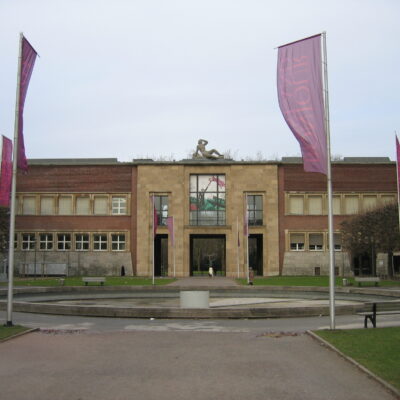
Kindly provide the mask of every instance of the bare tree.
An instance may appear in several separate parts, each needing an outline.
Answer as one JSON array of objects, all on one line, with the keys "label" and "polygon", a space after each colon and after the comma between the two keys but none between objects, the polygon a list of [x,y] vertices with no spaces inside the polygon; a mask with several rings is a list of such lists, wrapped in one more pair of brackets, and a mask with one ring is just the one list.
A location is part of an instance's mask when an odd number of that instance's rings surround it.
[{"label": "bare tree", "polygon": [[394,251],[400,249],[399,221],[398,216],[398,207],[396,203],[391,203],[356,216],[341,223],[343,243],[343,247],[350,253],[352,259],[363,254],[367,254],[371,258],[373,274],[376,274],[376,255],[379,253],[388,253],[388,274],[392,276],[393,274],[392,256]]}]

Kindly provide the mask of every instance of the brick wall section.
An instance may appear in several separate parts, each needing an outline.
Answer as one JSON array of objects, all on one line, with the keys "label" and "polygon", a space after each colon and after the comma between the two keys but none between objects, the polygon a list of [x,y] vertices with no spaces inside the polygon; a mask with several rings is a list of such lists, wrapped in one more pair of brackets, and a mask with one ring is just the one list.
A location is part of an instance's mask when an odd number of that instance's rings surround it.
[{"label": "brick wall section", "polygon": [[[133,274],[136,269],[136,207],[137,202],[136,189],[137,174],[135,165],[113,165],[31,165],[27,174],[19,173],[17,184],[17,193],[25,193],[126,193],[131,195],[130,215],[124,216],[42,216],[38,215],[32,216],[16,215],[16,230],[20,231],[97,232],[124,231],[129,232],[129,251],[100,253],[92,252],[42,252],[48,262],[68,262],[70,272],[74,273],[105,274],[105,275],[119,273],[121,265],[125,265],[129,274],[131,263]],[[15,255],[17,263],[33,262],[33,252],[20,252]]]},{"label": "brick wall section", "polygon": [[[392,164],[359,164],[355,165],[343,164],[334,164],[332,167],[332,183],[334,191],[373,191],[377,192],[392,191],[396,191],[396,166],[393,162]],[[284,191],[326,191],[326,177],[318,173],[305,173],[303,169],[303,165],[286,165],[279,167],[284,169]]]},{"label": "brick wall section", "polygon": [[17,192],[51,192],[64,193],[83,192],[87,193],[102,192],[130,192],[132,187],[132,166],[128,165],[91,165],[73,166],[45,165],[37,166],[30,166],[27,174],[19,172],[17,180]]},{"label": "brick wall section", "polygon": [[[289,191],[310,192],[326,192],[327,188],[326,177],[318,173],[305,173],[302,164],[290,165],[279,165],[279,168],[279,255],[280,272],[282,272],[285,250],[285,230],[302,230],[306,231],[315,230],[327,230],[328,220],[326,215],[320,216],[285,216],[285,192]],[[341,165],[337,164],[332,165],[332,183],[334,192],[396,192],[396,163],[385,164],[358,164],[354,165],[346,164]],[[334,229],[339,229],[341,222],[349,217],[343,216],[334,216],[333,220],[334,224]]]}]

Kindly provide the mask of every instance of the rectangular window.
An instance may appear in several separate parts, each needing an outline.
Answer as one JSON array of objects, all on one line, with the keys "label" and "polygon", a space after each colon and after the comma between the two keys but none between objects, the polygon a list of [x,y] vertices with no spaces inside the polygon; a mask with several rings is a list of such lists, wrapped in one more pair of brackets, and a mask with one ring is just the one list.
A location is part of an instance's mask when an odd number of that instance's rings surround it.
[{"label": "rectangular window", "polygon": [[372,210],[376,208],[377,206],[377,196],[375,195],[364,195],[363,198],[363,210],[366,211]]},{"label": "rectangular window", "polygon": [[71,235],[62,233],[57,235],[57,249],[60,250],[64,251],[72,249],[71,248]]},{"label": "rectangular window", "polygon": [[35,215],[36,213],[36,200],[35,196],[23,196],[22,201],[23,201],[22,208],[22,214],[25,215]]},{"label": "rectangular window", "polygon": [[39,246],[40,250],[52,250],[53,248],[53,234],[48,233],[44,233],[39,235]]},{"label": "rectangular window", "polygon": [[199,226],[203,225],[214,226],[226,225],[226,219],[225,212],[226,208],[225,175],[190,175],[190,225]]},{"label": "rectangular window", "polygon": [[59,204],[58,213],[60,215],[72,215],[72,196],[60,196],[59,199],[58,206]]},{"label": "rectangular window", "polygon": [[322,251],[323,249],[323,234],[319,233],[310,233],[309,236],[309,250],[312,251]]},{"label": "rectangular window", "polygon": [[308,201],[309,215],[322,215],[323,206],[322,205],[322,196],[320,195],[311,195],[309,196],[308,197]]},{"label": "rectangular window", "polygon": [[108,208],[108,197],[106,196],[95,196],[94,199],[94,214],[97,215],[106,215],[109,213]]},{"label": "rectangular window", "polygon": [[166,221],[168,216],[168,196],[160,195],[155,195],[154,198],[154,203],[156,214],[157,212],[158,225],[166,225]]},{"label": "rectangular window", "polygon": [[41,196],[40,199],[40,214],[43,215],[54,215],[54,197],[50,196]]},{"label": "rectangular window", "polygon": [[127,213],[127,201],[126,197],[114,196],[112,198],[112,214],[115,215],[126,215]]},{"label": "rectangular window", "polygon": [[304,234],[300,233],[293,233],[291,234],[290,235],[290,249],[293,251],[300,251],[304,250],[305,236]]},{"label": "rectangular window", "polygon": [[75,250],[78,251],[85,251],[89,250],[89,234],[75,234]]},{"label": "rectangular window", "polygon": [[108,247],[108,245],[107,234],[94,234],[93,237],[93,247],[94,251],[106,251]]},{"label": "rectangular window", "polygon": [[341,233],[334,233],[334,250],[337,251],[341,251],[342,249],[342,237]]},{"label": "rectangular window", "polygon": [[81,196],[76,198],[76,214],[79,215],[90,215],[90,200],[89,196]]},{"label": "rectangular window", "polygon": [[304,213],[304,196],[302,195],[290,195],[289,198],[289,214],[298,215],[303,215]]},{"label": "rectangular window", "polygon": [[339,195],[334,195],[333,198],[333,215],[341,215],[341,196]]},{"label": "rectangular window", "polygon": [[126,246],[126,243],[125,234],[112,234],[111,237],[112,250],[115,251],[121,251],[125,250]]},{"label": "rectangular window", "polygon": [[14,250],[17,250],[18,248],[18,235],[19,234],[15,233],[14,238]]},{"label": "rectangular window", "polygon": [[347,215],[358,214],[359,210],[359,197],[356,195],[347,195],[344,197],[345,203],[345,214]]},{"label": "rectangular window", "polygon": [[248,222],[249,226],[259,226],[263,225],[263,196],[261,195],[247,195],[247,204]]},{"label": "rectangular window", "polygon": [[35,248],[35,234],[33,233],[23,233],[22,236],[22,250],[34,250]]}]

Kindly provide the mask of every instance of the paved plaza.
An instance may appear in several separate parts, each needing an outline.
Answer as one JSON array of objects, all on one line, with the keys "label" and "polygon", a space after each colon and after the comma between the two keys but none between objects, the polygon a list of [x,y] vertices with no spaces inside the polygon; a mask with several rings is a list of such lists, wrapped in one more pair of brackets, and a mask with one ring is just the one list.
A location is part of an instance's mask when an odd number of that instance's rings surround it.
[{"label": "paved plaza", "polygon": [[0,375],[2,400],[22,399],[39,400],[166,399],[231,399],[311,400],[332,399],[360,400],[377,399],[384,400],[395,398],[376,382],[307,335],[256,335],[252,333],[156,332],[137,331],[133,332],[95,333],[54,333],[36,332],[0,344]]},{"label": "paved plaza", "polygon": [[[383,400],[396,398],[385,388],[339,356],[306,334],[307,329],[325,329],[329,327],[329,317],[286,318],[241,320],[194,320],[113,318],[20,313],[15,312],[12,322],[40,330],[0,344],[0,364],[1,400],[67,400],[184,399],[222,399],[321,400],[328,399],[361,400],[378,399]],[[218,278],[187,278],[173,283],[181,288],[206,285],[226,286],[236,284],[233,280]],[[336,328],[361,328],[364,320],[356,315],[337,315]],[[399,326],[398,316],[382,316],[379,326]],[[0,310],[0,320],[5,320],[5,312]]]}]

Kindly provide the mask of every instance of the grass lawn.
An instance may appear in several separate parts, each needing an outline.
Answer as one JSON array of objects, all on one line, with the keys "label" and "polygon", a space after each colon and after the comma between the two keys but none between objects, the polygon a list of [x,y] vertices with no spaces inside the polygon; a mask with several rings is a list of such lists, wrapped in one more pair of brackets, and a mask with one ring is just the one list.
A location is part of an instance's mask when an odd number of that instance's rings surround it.
[{"label": "grass lawn", "polygon": [[30,328],[28,328],[16,325],[10,327],[6,326],[0,325],[0,340],[2,340],[8,337],[27,330]]},{"label": "grass lawn", "polygon": [[[152,285],[152,278],[122,277],[106,277],[105,286],[137,286]],[[14,286],[60,286],[60,278],[14,278]],[[69,278],[65,278],[65,286],[84,286],[84,283],[82,281],[82,277],[71,277]],[[155,285],[164,285],[172,282],[176,279],[163,278],[159,279],[155,279]],[[1,282],[0,286],[6,286],[9,284],[6,282]],[[90,286],[94,286],[94,284],[89,284]]]},{"label": "grass lawn", "polygon": [[383,379],[395,387],[400,390],[400,327],[393,327],[389,328],[364,329],[325,331],[315,331],[316,334],[330,343],[346,355],[352,358]]},{"label": "grass lawn", "polygon": [[[254,280],[254,285],[289,286],[312,286],[329,287],[329,276],[274,276],[272,277],[256,277]],[[400,286],[400,281],[381,281],[378,286]],[[342,277],[336,277],[336,286],[343,286]],[[354,283],[354,278],[346,278],[351,285],[356,286],[358,285]],[[238,279],[237,281],[245,286],[247,283],[247,279]],[[363,283],[362,287],[374,286],[374,283]]]}]

